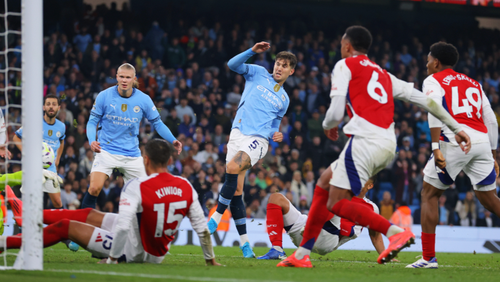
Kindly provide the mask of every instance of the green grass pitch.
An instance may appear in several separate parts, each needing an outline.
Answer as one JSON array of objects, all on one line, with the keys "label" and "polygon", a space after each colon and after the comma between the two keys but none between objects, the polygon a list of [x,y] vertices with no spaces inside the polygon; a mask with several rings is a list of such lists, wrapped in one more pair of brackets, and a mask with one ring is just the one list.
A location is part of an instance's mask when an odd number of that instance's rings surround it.
[{"label": "green grass pitch", "polygon": [[[418,253],[403,252],[398,256],[401,262],[382,265],[376,263],[377,255],[376,251],[349,251],[339,250],[322,257],[315,254],[311,255],[314,269],[276,268],[277,261],[264,261],[253,259],[244,259],[238,247],[215,247],[217,261],[225,266],[219,267],[206,267],[199,246],[173,246],[170,253],[161,265],[147,264],[133,264],[103,265],[97,264],[97,260],[91,258],[89,253],[81,249],[76,253],[70,252],[62,243],[44,250],[44,271],[18,271],[12,270],[0,271],[0,281],[38,282],[77,281],[193,281],[251,282],[292,281],[306,282],[319,281],[400,281],[404,282],[417,281],[421,282],[438,281],[500,281],[500,254],[469,254],[441,253],[437,255],[440,265],[440,269],[404,269],[406,264],[414,262]],[[256,247],[253,251],[258,255],[264,255],[268,249]],[[12,265],[13,257],[9,256],[9,265]],[[285,253],[290,254],[294,251],[287,249]]]}]

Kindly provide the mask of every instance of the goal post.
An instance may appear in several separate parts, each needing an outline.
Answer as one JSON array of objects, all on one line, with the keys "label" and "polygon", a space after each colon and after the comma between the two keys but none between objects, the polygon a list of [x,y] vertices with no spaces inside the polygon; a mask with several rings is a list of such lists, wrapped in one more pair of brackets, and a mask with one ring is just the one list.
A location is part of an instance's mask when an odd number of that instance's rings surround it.
[{"label": "goal post", "polygon": [[22,0],[21,7],[22,59],[22,119],[23,133],[22,144],[23,196],[23,212],[22,245],[21,253],[18,257],[14,267],[26,270],[43,270],[43,225],[42,217],[43,203],[42,180],[42,158],[41,154],[43,133],[42,129],[43,77],[43,0]]}]

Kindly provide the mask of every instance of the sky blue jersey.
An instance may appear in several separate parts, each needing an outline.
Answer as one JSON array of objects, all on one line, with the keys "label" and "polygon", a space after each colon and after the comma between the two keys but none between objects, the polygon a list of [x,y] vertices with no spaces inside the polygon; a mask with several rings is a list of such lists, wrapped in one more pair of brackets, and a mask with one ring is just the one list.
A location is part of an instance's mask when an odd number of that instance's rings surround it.
[{"label": "sky blue jersey", "polygon": [[[87,127],[87,136],[90,143],[97,140],[99,142],[102,149],[112,154],[133,157],[137,157],[141,156],[138,139],[140,123],[144,116],[163,138],[172,143],[176,139],[161,120],[159,113],[150,97],[139,90],[134,88],[131,96],[127,98],[121,96],[118,91],[118,86],[113,86],[99,93],[93,106]],[[97,123],[99,126],[98,136],[96,140],[96,129]]]},{"label": "sky blue jersey", "polygon": [[[66,127],[64,123],[56,119],[54,124],[48,124],[43,118],[43,142],[47,143],[54,151],[54,162],[47,170],[57,173],[55,163],[56,158],[57,160],[57,151],[60,147],[61,143],[65,139],[66,135],[65,136]],[[15,133],[22,140],[23,129],[21,126]]]},{"label": "sky blue jersey", "polygon": [[279,131],[280,123],[288,108],[290,101],[288,96],[284,89],[275,81],[272,75],[264,68],[260,66],[251,64],[244,64],[245,61],[256,53],[250,49],[232,58],[228,63],[229,68],[238,73],[243,75],[246,80],[245,88],[242,95],[235,118],[232,125],[232,129],[237,128],[245,135],[256,135],[267,139],[271,139],[274,133]]}]

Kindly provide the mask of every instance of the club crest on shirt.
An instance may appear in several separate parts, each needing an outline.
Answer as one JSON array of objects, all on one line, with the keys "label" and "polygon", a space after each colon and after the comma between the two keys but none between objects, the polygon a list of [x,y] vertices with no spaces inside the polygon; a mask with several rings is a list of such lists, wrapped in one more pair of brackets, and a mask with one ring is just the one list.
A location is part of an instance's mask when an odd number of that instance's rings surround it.
[{"label": "club crest on shirt", "polygon": [[274,87],[274,91],[277,92],[280,90],[280,85],[278,84],[277,83]]},{"label": "club crest on shirt", "polygon": [[48,130],[48,135],[51,136],[52,136],[53,132],[52,130]]},{"label": "club crest on shirt", "polygon": [[56,133],[56,137],[59,137],[57,138],[61,137],[61,132],[57,131]]},{"label": "club crest on shirt", "polygon": [[133,110],[135,113],[139,113],[140,109],[140,107],[139,106],[135,106],[133,109]]},{"label": "club crest on shirt", "polygon": [[286,99],[283,93],[281,97],[282,101],[286,101]]},{"label": "club crest on shirt", "polygon": [[122,112],[128,111],[127,110],[127,104],[122,104],[121,107]]}]

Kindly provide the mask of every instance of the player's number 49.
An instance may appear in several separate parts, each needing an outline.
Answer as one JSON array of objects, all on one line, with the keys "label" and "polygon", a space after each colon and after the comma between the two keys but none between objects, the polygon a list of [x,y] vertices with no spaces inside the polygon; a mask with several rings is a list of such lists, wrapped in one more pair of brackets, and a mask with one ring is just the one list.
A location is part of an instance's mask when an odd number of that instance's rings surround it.
[{"label": "player's number 49", "polygon": [[175,214],[175,210],[186,208],[187,206],[187,201],[181,201],[177,202],[173,202],[169,204],[169,208],[166,223],[171,224],[177,222],[174,229],[168,229],[164,231],[165,215],[165,203],[158,204],[154,204],[154,209],[157,213],[157,222],[155,232],[155,237],[160,237],[164,234],[167,236],[172,236],[176,233],[179,226],[183,218],[183,214]]},{"label": "player's number 49", "polygon": [[[466,113],[468,118],[472,118],[472,114],[473,110],[472,106],[469,104],[472,104],[477,110],[476,114],[477,118],[481,118],[481,107],[482,103],[481,98],[481,94],[478,88],[470,87],[465,92],[466,99],[462,99],[462,106],[459,106],[459,100],[460,100],[459,96],[458,87],[454,86],[452,89],[452,110],[455,115],[463,113]],[[473,96],[474,94],[477,95],[477,102]]]}]

